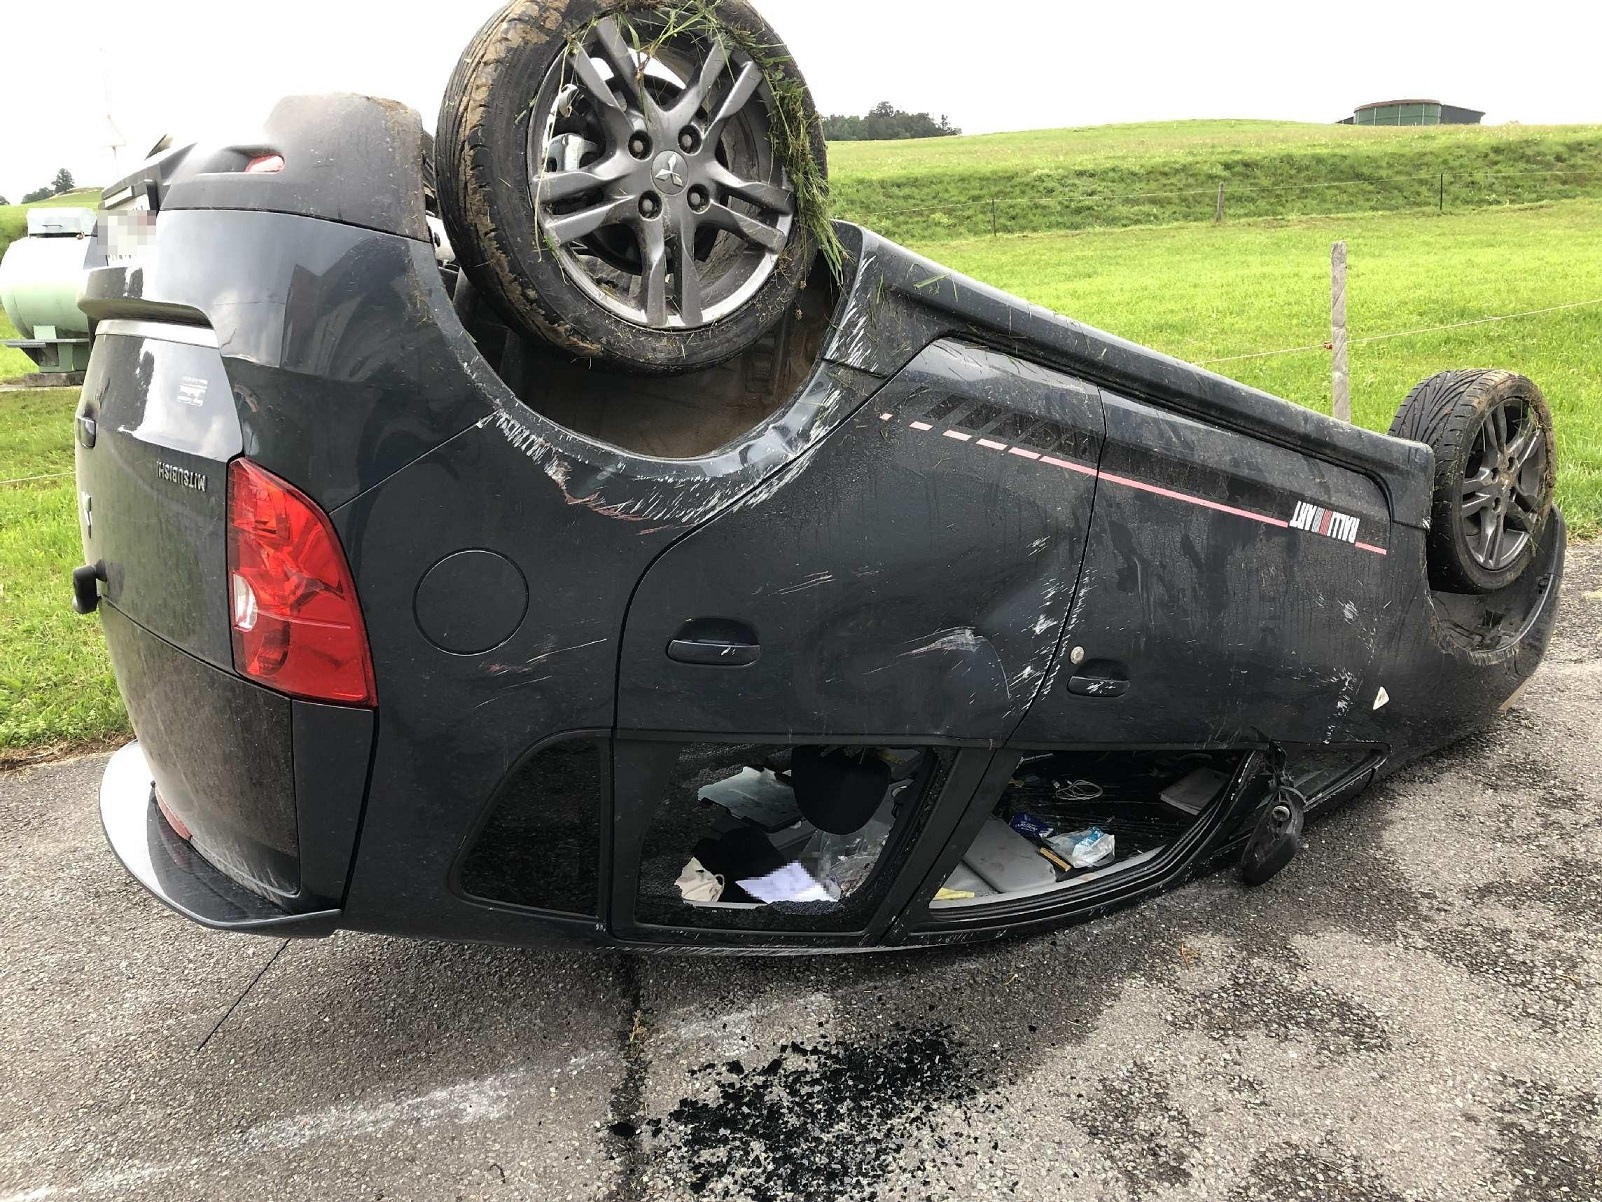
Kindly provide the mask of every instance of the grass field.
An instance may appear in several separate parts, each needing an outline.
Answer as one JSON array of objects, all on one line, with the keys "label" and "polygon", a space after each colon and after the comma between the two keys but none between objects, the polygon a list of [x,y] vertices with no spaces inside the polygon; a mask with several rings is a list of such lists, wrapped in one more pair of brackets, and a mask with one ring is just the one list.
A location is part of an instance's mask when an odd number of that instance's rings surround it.
[{"label": "grass field", "polygon": [[[1348,295],[1350,337],[1357,339],[1602,298],[1602,201],[1564,201],[1548,206],[1446,215],[1382,215],[1008,237],[920,246],[949,267],[1101,328],[1197,363],[1322,342],[1329,338],[1329,258],[1332,241],[1346,239],[1351,262]],[[1593,536],[1602,530],[1602,304],[1538,316],[1352,346],[1350,363],[1355,421],[1384,431],[1410,387],[1440,369],[1499,365],[1528,374],[1542,386],[1555,412],[1561,469],[1559,498],[1577,535]],[[1319,351],[1216,363],[1212,369],[1326,413],[1331,405],[1330,355]]]},{"label": "grass field", "polygon": [[[936,221],[902,232],[908,243],[960,271],[1063,313],[1326,412],[1330,404],[1329,354],[1322,350],[1261,358],[1236,358],[1328,339],[1329,244],[1343,238],[1351,251],[1349,306],[1352,337],[1359,339],[1602,298],[1602,199],[1567,199],[1549,203],[1424,213],[1353,214],[967,238]],[[1329,156],[1328,172],[1375,169],[1366,154],[1461,153],[1479,161],[1540,146],[1551,162],[1574,162],[1602,148],[1602,130],[1356,130],[1268,123],[1203,122],[900,144],[835,146],[835,177],[844,195],[879,181],[890,196],[900,175],[969,173],[980,187],[1034,173],[1161,170],[1211,172],[1282,155],[1285,171],[1303,171],[1307,156]],[[71,479],[0,484],[0,761],[121,734],[127,724],[105,660],[98,623],[75,618],[67,603],[67,577],[80,555]],[[1602,308],[1601,304],[1519,319],[1353,345],[1352,378],[1355,418],[1365,426],[1384,430],[1409,387],[1439,369],[1502,365],[1531,375],[1545,390],[1558,420],[1561,501],[1577,536],[1602,534]],[[71,470],[71,390],[0,393],[0,481]]]},{"label": "grass field", "polygon": [[[88,188],[77,190],[30,206],[14,205],[0,206],[0,257],[14,239],[23,235],[26,229],[26,212],[33,207],[78,207],[98,208],[100,189]],[[10,348],[0,347],[0,382],[32,373],[37,369],[32,360],[21,352]],[[16,331],[0,309],[0,341],[17,337]]]},{"label": "grass field", "polygon": [[1218,184],[1225,184],[1228,218],[1435,208],[1442,202],[1450,210],[1602,194],[1602,126],[1534,126],[1382,128],[1253,121],[1189,121],[1029,132],[890,143],[840,143],[830,146],[832,187],[839,213],[899,240],[925,242],[991,233],[993,218],[1001,233],[1213,220]]},{"label": "grass field", "polygon": [[[1009,237],[925,245],[951,267],[1103,328],[1197,362],[1320,342],[1327,336],[1329,245],[1346,238],[1351,254],[1350,313],[1353,337],[1390,333],[1602,297],[1602,201],[1568,201],[1545,207],[1436,216],[1362,215],[1349,218]],[[67,574],[79,559],[73,488],[66,478],[0,487],[0,755],[118,734],[126,723],[104,658],[98,624],[74,617],[67,605]],[[1355,419],[1382,430],[1411,385],[1440,369],[1469,365],[1507,366],[1533,376],[1547,392],[1558,422],[1561,502],[1579,536],[1602,529],[1602,305],[1500,323],[1358,345],[1352,354]],[[71,466],[70,421],[76,398],[71,390],[0,394],[0,479],[67,471]],[[1217,363],[1215,370],[1321,410],[1329,407],[1329,355],[1317,352]]]},{"label": "grass field", "polygon": [[[98,622],[80,618],[71,611],[68,572],[82,560],[71,477],[0,485],[0,764],[20,750],[77,745],[125,732],[126,720],[105,655]],[[0,393],[0,480],[72,471],[72,417],[77,401],[76,389]]]},{"label": "grass field", "polygon": [[[5,347],[0,347],[0,383],[19,378],[37,371],[36,364],[21,351]],[[16,338],[17,333],[2,309],[0,311],[0,341]]]}]

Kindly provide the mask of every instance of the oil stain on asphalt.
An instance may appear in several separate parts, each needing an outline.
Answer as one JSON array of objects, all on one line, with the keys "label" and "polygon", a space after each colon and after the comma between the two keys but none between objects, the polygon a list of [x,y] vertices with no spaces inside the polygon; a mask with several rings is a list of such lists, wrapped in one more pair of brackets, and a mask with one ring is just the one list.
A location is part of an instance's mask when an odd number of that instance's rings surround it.
[{"label": "oil stain on asphalt", "polygon": [[878,1041],[788,1043],[766,1064],[750,1067],[739,1061],[705,1064],[688,1074],[705,1084],[660,1118],[648,1119],[653,1159],[697,1196],[770,1202],[794,1198],[873,1198],[888,1169],[914,1142],[929,1149],[915,1169],[932,1182],[941,1176],[942,1160],[954,1161],[977,1154],[980,1137],[952,1135],[951,1112],[971,1106],[996,1109],[981,1092],[991,1075],[993,1053],[977,1053],[943,1027],[914,1030],[899,1025]]}]

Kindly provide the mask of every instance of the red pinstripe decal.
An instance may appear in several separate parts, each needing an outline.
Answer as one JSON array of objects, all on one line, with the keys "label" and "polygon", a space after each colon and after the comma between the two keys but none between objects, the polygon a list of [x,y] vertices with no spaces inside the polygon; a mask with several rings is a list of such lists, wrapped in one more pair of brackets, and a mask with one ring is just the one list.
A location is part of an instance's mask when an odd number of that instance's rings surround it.
[{"label": "red pinstripe decal", "polygon": [[1147,483],[1099,471],[1097,476],[1104,481],[1177,500],[1212,510],[1260,522],[1273,527],[1289,529],[1289,522],[1266,515],[1226,505],[1204,498],[1167,489]]},{"label": "red pinstripe decal", "polygon": [[[1257,522],[1273,528],[1291,529],[1290,522],[1272,516],[1224,504],[1200,496],[1180,492],[1026,449],[981,438],[976,441],[979,446],[1047,464],[1106,482]],[[1388,549],[1358,541],[1353,544],[1357,550],[1388,557]],[[947,428],[943,436],[962,442],[974,442],[974,435]],[[1318,532],[1326,536],[1333,517],[1332,511],[1326,510]],[[910,428],[924,432],[933,432],[933,427],[925,422],[911,421]],[[891,414],[884,414],[882,420],[891,420]]]},{"label": "red pinstripe decal", "polygon": [[1041,462],[1093,477],[1098,475],[1097,469],[1069,461],[1065,461],[1051,456],[1041,456]]}]

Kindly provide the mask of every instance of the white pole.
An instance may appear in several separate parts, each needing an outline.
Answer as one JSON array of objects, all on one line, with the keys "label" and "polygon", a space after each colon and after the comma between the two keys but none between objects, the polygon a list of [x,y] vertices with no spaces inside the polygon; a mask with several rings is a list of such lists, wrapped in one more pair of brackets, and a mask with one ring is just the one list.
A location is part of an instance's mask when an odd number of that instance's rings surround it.
[{"label": "white pole", "polygon": [[1348,357],[1346,297],[1347,281],[1347,245],[1343,240],[1334,244],[1332,251],[1332,283],[1333,417],[1348,424],[1351,420]]}]

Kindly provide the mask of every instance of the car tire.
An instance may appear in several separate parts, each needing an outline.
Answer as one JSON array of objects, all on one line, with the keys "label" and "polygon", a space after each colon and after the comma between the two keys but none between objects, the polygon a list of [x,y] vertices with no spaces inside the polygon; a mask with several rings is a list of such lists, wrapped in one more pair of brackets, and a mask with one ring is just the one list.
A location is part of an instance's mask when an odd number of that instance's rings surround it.
[{"label": "car tire", "polygon": [[1490,594],[1515,582],[1533,559],[1547,530],[1553,507],[1556,455],[1551,412],[1538,387],[1527,378],[1508,371],[1473,369],[1439,373],[1417,386],[1403,403],[1391,427],[1390,434],[1430,445],[1435,453],[1434,495],[1428,544],[1428,566],[1432,587],[1445,592]]},{"label": "car tire", "polygon": [[[445,95],[438,125],[436,164],[441,215],[462,270],[509,325],[578,359],[645,374],[678,373],[716,365],[750,348],[790,308],[813,267],[825,222],[826,156],[822,125],[804,80],[780,40],[744,0],[720,0],[683,25],[688,8],[643,0],[513,0],[485,24],[460,60]],[[664,13],[673,13],[681,28],[664,36]]]}]

